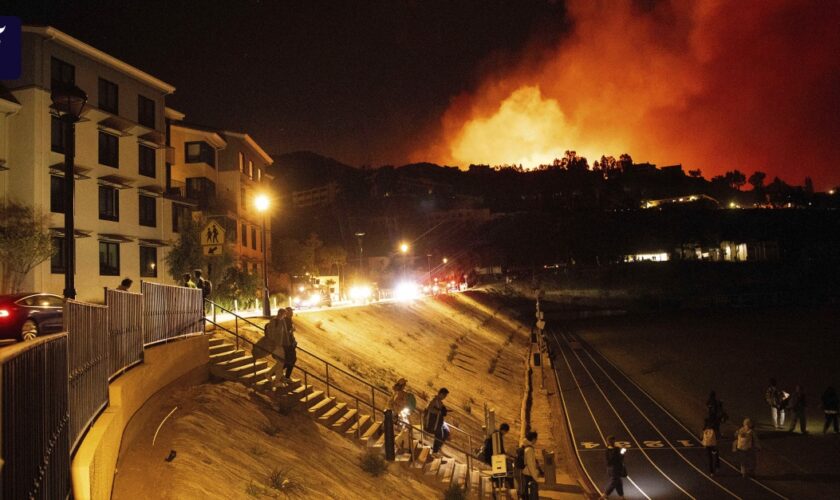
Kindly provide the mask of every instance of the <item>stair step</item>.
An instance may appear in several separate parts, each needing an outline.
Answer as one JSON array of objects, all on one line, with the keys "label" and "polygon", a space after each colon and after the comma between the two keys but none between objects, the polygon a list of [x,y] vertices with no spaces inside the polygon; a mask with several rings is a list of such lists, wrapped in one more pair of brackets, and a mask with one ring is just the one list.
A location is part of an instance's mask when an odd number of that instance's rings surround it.
[{"label": "stair step", "polygon": [[481,498],[491,498],[493,494],[493,486],[492,481],[489,476],[483,475],[480,477],[481,491]]},{"label": "stair step", "polygon": [[249,373],[253,375],[254,370],[259,371],[265,369],[269,369],[267,362],[261,360],[254,362],[252,357],[248,362],[235,366],[228,366],[224,365],[222,366],[225,370],[234,375],[247,374]]},{"label": "stair step", "polygon": [[313,391],[313,387],[310,385],[301,385],[290,392],[292,395],[298,397],[302,397],[309,394]]},{"label": "stair step", "polygon": [[348,411],[332,424],[332,429],[340,433],[344,433],[354,422],[357,414],[357,409],[350,409]]},{"label": "stair step", "polygon": [[453,473],[452,482],[459,486],[464,487],[465,485],[466,479],[467,465],[462,463],[456,463],[454,469]]},{"label": "stair step", "polygon": [[249,369],[244,373],[237,375],[237,380],[238,380],[249,385],[256,383],[263,379],[265,375],[271,371],[272,368],[266,367],[259,370],[255,373]]},{"label": "stair step", "polygon": [[345,413],[347,405],[346,403],[337,403],[336,405],[318,418],[319,423],[321,423],[329,427],[336,421]]},{"label": "stair step", "polygon": [[209,346],[209,355],[224,353],[225,352],[231,352],[236,350],[234,345],[227,342],[223,342],[223,343],[215,345]]},{"label": "stair step", "polygon": [[428,460],[431,454],[431,448],[424,445],[420,445],[416,454],[416,459],[414,465],[415,468],[422,468]]},{"label": "stair step", "polygon": [[311,416],[315,417],[319,417],[328,411],[334,406],[335,402],[335,398],[332,397],[328,398],[323,398],[317,403],[309,407],[307,411]]},{"label": "stair step", "polygon": [[382,431],[382,421],[372,422],[368,429],[364,433],[362,437],[362,441],[367,443],[372,442],[378,437]]},{"label": "stair step", "polygon": [[455,465],[455,460],[451,458],[447,458],[445,463],[441,463],[437,477],[441,482],[445,484],[450,484]]},{"label": "stair step", "polygon": [[361,430],[358,435],[360,439],[370,422],[370,415],[362,415],[357,418],[352,420],[354,420],[352,424],[345,432],[345,436],[349,437],[357,435],[357,429]]},{"label": "stair step", "polygon": [[250,364],[254,358],[249,354],[242,350],[237,350],[239,351],[234,351],[233,355],[226,359],[222,361],[215,363],[218,366],[227,369],[245,364]]},{"label": "stair step", "polygon": [[424,474],[427,475],[433,476],[437,475],[441,465],[441,458],[433,458],[432,461],[427,464],[424,468]]},{"label": "stair step", "polygon": [[324,396],[323,391],[318,390],[314,390],[300,398],[300,402],[308,408],[314,405],[320,401]]},{"label": "stair step", "polygon": [[481,475],[478,469],[473,468],[470,472],[470,483],[469,487],[470,491],[475,492],[480,492],[480,483]]},{"label": "stair step", "polygon": [[227,343],[226,340],[220,337],[211,337],[208,342],[210,347],[211,346],[216,346],[222,344]]}]

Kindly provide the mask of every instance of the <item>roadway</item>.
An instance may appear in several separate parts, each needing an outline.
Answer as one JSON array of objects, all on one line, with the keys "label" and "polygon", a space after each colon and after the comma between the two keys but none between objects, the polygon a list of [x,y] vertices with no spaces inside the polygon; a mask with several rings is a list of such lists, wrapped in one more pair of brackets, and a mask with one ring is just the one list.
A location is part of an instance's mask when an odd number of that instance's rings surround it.
[{"label": "roadway", "polygon": [[[787,498],[752,478],[742,478],[736,465],[722,459],[719,471],[712,477],[708,472],[707,455],[699,440],[699,428],[696,433],[691,431],[610,362],[572,333],[546,331],[553,358],[553,365],[568,426],[577,456],[585,473],[600,495],[608,482],[604,449],[607,435],[615,436],[618,445],[629,449],[624,458],[628,474],[624,482],[625,497],[636,499],[782,499]],[[731,439],[723,439],[719,446],[731,446]]]}]

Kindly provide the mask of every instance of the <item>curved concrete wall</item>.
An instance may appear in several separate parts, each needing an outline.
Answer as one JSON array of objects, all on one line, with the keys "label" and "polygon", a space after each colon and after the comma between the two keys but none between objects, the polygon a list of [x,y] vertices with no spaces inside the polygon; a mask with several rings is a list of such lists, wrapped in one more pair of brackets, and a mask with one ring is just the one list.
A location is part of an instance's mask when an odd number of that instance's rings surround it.
[{"label": "curved concrete wall", "polygon": [[145,349],[143,363],[131,369],[109,385],[110,402],[105,411],[97,418],[80,445],[73,459],[71,468],[73,495],[78,500],[99,499],[110,499],[117,460],[124,431],[132,417],[152,395],[181,378],[188,376],[196,382],[205,381],[208,377],[209,346],[207,336],[196,336]]}]

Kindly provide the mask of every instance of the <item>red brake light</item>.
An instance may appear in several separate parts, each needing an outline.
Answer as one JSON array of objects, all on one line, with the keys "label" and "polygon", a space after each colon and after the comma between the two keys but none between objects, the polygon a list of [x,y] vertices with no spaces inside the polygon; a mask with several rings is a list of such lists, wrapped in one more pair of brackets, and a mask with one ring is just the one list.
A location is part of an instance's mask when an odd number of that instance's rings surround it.
[{"label": "red brake light", "polygon": [[10,312],[6,309],[0,309],[0,318],[5,318],[10,316]]}]

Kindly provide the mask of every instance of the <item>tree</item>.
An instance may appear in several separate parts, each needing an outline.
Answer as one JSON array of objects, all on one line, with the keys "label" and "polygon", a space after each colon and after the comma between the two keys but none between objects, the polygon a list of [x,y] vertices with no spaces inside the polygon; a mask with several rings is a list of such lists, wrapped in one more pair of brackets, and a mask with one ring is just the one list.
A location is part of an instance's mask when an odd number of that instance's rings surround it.
[{"label": "tree", "polygon": [[618,165],[621,170],[625,172],[633,165],[633,160],[630,154],[626,153],[622,153],[619,157]]},{"label": "tree", "polygon": [[30,206],[15,202],[9,202],[4,206],[0,206],[0,271],[0,293],[13,293],[18,292],[26,275],[36,266],[52,256],[56,250],[52,245],[52,240],[48,230],[49,216],[36,211]]},{"label": "tree", "polygon": [[688,173],[690,177],[695,178],[700,178],[702,177],[702,173],[700,169],[695,169],[693,170],[689,170]]},{"label": "tree", "polygon": [[764,181],[766,177],[765,173],[759,171],[755,171],[748,179],[749,184],[753,186],[753,191],[758,192],[762,191],[764,186]]},{"label": "tree", "polygon": [[347,264],[347,252],[343,247],[336,245],[332,245],[330,246],[323,246],[316,251],[316,257],[317,265],[321,274],[332,274],[333,266],[339,267]]},{"label": "tree", "polygon": [[222,254],[217,256],[205,256],[201,244],[201,230],[207,224],[207,219],[203,218],[197,220],[191,217],[186,217],[180,223],[180,231],[178,240],[166,256],[165,260],[170,276],[179,283],[185,273],[191,273],[195,269],[206,270],[205,277],[215,284],[221,280],[225,274],[226,269],[233,265],[233,257],[230,250],[226,244],[222,244]]},{"label": "tree", "polygon": [[734,189],[739,190],[746,182],[746,176],[738,170],[736,168],[735,170],[729,171],[725,173],[724,177],[726,180],[728,185]]},{"label": "tree", "polygon": [[257,274],[252,274],[245,271],[234,266],[229,266],[224,272],[214,287],[214,300],[221,303],[231,305],[235,299],[239,301],[239,306],[247,308],[254,306],[258,288],[260,282]]}]

